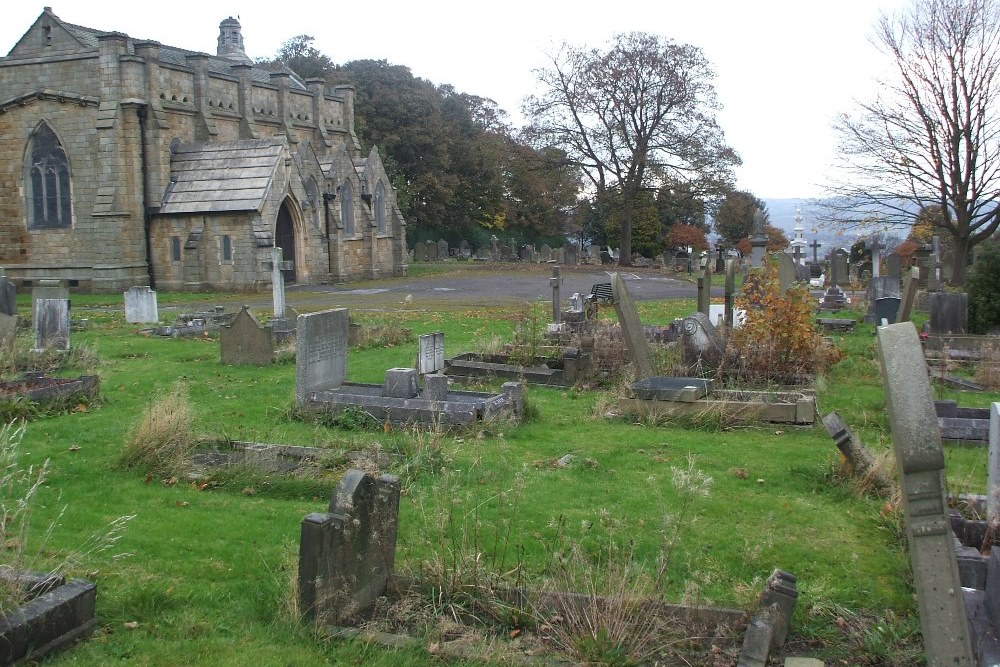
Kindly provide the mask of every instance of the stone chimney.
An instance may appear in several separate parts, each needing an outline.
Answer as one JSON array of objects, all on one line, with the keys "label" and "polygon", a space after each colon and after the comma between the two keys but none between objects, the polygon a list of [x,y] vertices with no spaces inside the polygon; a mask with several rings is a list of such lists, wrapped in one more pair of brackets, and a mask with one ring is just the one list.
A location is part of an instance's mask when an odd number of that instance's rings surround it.
[{"label": "stone chimney", "polygon": [[217,56],[240,62],[251,62],[250,58],[245,54],[244,47],[243,38],[239,21],[230,16],[222,21],[219,26],[219,33],[217,51]]}]

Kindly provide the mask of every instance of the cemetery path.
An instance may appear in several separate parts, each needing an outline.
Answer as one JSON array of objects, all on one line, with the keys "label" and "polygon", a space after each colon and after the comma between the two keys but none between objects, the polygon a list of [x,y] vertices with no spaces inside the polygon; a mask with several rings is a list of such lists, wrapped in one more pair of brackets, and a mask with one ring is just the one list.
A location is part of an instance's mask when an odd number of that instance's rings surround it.
[{"label": "cemetery path", "polygon": [[[285,290],[288,306],[301,311],[310,311],[340,306],[360,310],[386,310],[401,307],[463,308],[468,307],[518,304],[540,300],[549,301],[552,293],[549,281],[553,271],[551,265],[473,265],[459,270],[425,275],[364,281],[335,285],[291,285]],[[696,283],[671,277],[660,269],[629,268],[619,272],[625,279],[634,300],[696,298]],[[563,267],[562,272],[561,300],[566,302],[573,293],[590,294],[592,286],[597,283],[610,283],[610,272],[599,266]],[[267,310],[272,305],[270,292],[232,296],[229,301]],[[713,287],[712,296],[724,296],[722,287]]]}]

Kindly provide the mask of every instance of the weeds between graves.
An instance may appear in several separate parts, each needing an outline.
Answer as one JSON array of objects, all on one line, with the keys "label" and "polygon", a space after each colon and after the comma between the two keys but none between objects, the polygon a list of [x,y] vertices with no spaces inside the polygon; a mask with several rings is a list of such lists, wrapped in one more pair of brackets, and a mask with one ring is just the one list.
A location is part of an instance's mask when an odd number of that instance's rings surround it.
[{"label": "weeds between graves", "polygon": [[156,398],[146,408],[126,439],[118,463],[119,468],[129,471],[138,471],[154,477],[176,476],[185,472],[190,465],[195,439],[192,427],[193,415],[186,388],[180,384],[176,384],[169,391]]}]

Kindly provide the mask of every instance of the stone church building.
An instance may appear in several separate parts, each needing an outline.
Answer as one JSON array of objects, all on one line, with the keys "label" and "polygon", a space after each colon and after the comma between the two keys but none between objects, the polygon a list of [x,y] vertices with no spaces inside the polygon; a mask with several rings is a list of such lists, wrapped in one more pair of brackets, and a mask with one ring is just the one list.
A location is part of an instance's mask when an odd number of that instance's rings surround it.
[{"label": "stone church building", "polygon": [[354,130],[353,89],[347,85],[328,91],[322,79],[303,80],[291,71],[273,72],[253,64],[244,51],[240,22],[230,17],[221,22],[216,55],[189,51],[126,35],[67,24],[47,7],[0,64],[0,266],[9,278],[25,288],[40,278],[62,278],[79,291],[120,292],[136,284],[169,291],[256,290],[269,286],[272,247],[282,247],[289,281],[323,283],[406,274],[405,224],[377,150],[363,156]]}]

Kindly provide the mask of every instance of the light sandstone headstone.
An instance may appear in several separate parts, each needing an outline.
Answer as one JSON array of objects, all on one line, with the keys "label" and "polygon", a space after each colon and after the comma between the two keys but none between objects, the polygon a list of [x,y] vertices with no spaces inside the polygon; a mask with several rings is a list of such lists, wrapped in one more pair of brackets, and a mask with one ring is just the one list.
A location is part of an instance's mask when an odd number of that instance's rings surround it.
[{"label": "light sandstone headstone", "polygon": [[625,284],[619,273],[615,272],[611,274],[612,293],[614,304],[624,336],[627,349],[636,368],[638,379],[648,378],[655,374],[651,354],[642,324],[639,318],[638,312]]},{"label": "light sandstone headstone", "polygon": [[299,608],[306,619],[320,625],[341,625],[364,614],[385,591],[393,571],[398,521],[400,487],[397,477],[383,475],[378,478],[358,470],[350,469],[345,474],[332,497],[327,513],[312,513],[303,518],[301,525],[298,576]]},{"label": "light sandstone headstone", "polygon": [[126,322],[131,324],[142,323],[151,323],[155,324],[159,322],[158,313],[157,294],[147,286],[134,286],[124,293],[124,305]]},{"label": "light sandstone headstone", "polygon": [[882,369],[883,385],[903,500],[905,523],[927,664],[971,667],[975,664],[946,500],[944,482],[944,458],[931,387],[921,345],[915,326],[909,321],[877,328],[878,352]]},{"label": "light sandstone headstone", "polygon": [[418,336],[418,349],[417,370],[418,374],[423,375],[433,373],[437,373],[444,368],[444,336],[443,332],[435,332]]},{"label": "light sandstone headstone", "polygon": [[250,311],[247,306],[243,306],[230,325],[221,327],[220,332],[220,340],[221,362],[228,365],[267,365],[273,363],[274,353],[274,345],[271,331],[262,326]]},{"label": "light sandstone headstone", "polygon": [[33,317],[35,336],[35,350],[40,351],[51,349],[68,351],[70,347],[70,311],[68,299],[48,298],[41,298],[35,301]]},{"label": "light sandstone headstone", "polygon": [[346,307],[299,315],[297,321],[296,366],[296,404],[301,405],[306,401],[310,393],[323,389],[340,387],[346,377],[347,363],[349,316]]}]

